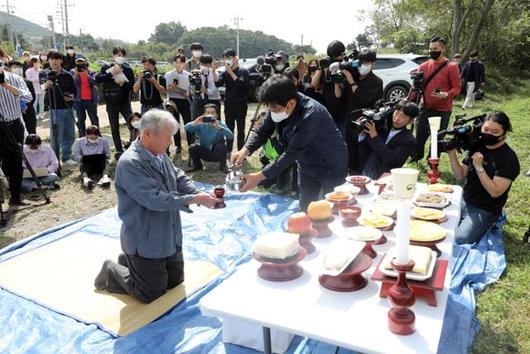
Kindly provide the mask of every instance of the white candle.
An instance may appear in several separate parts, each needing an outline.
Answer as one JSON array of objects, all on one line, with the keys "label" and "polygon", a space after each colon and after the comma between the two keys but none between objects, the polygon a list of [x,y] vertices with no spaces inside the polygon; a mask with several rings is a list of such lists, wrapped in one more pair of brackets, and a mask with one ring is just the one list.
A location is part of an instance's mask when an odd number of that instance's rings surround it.
[{"label": "white candle", "polygon": [[408,200],[402,200],[398,200],[397,223],[395,229],[395,233],[397,236],[397,263],[401,265],[408,264],[409,260],[409,235],[410,215],[409,204]]},{"label": "white candle", "polygon": [[440,128],[441,121],[441,117],[437,116],[433,117],[429,117],[428,119],[430,128],[431,136],[431,158],[435,160],[438,156],[437,147],[438,139],[437,135]]},{"label": "white candle", "polygon": [[438,157],[437,148],[438,139],[437,138],[437,133],[439,133],[435,130],[431,129],[431,159],[435,159]]}]

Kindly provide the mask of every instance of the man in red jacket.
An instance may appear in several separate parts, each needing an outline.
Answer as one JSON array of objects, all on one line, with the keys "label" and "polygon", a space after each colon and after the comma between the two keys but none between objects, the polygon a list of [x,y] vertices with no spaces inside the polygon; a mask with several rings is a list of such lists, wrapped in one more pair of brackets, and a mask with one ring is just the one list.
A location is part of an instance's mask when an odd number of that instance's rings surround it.
[{"label": "man in red jacket", "polygon": [[461,90],[460,74],[458,65],[448,60],[444,55],[446,42],[443,38],[435,37],[430,41],[429,50],[430,59],[419,66],[415,71],[424,73],[423,82],[423,86],[424,94],[421,101],[422,107],[421,113],[416,120],[416,148],[411,161],[418,161],[422,159],[424,155],[424,146],[426,141],[430,134],[428,119],[429,117],[440,116],[441,120],[440,130],[445,130],[448,126],[454,100],[459,94]]}]

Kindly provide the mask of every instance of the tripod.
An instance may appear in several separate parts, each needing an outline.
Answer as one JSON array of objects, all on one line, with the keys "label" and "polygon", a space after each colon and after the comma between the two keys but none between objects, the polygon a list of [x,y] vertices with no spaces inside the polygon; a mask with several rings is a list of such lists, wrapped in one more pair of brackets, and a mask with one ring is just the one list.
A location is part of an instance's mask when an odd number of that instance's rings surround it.
[{"label": "tripod", "polygon": [[[4,120],[3,114],[0,114],[0,129],[4,134],[5,138],[4,143],[6,147],[10,150],[15,150],[20,156],[25,165],[29,171],[33,179],[41,193],[47,204],[51,202],[49,197],[44,189],[42,189],[42,185],[35,172],[33,168],[27,159],[26,155],[24,154],[22,146],[16,141],[16,139]],[[0,191],[0,224],[5,224],[5,220],[4,215],[2,208],[3,196],[3,191]]]}]

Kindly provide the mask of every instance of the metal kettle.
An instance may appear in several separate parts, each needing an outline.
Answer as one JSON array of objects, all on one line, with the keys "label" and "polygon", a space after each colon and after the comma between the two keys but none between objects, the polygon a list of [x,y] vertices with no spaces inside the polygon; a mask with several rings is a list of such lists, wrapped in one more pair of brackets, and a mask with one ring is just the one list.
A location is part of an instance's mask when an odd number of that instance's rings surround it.
[{"label": "metal kettle", "polygon": [[229,172],[227,175],[225,179],[225,183],[228,190],[233,191],[239,191],[239,189],[244,183],[244,179],[240,178],[243,174],[238,166],[232,166],[229,168]]}]

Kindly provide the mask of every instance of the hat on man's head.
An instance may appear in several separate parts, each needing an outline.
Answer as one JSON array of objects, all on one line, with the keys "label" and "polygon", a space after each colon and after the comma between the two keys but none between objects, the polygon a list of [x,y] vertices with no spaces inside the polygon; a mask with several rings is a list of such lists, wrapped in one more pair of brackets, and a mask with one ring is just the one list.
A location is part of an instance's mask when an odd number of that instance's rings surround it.
[{"label": "hat on man's head", "polygon": [[87,61],[86,57],[82,54],[81,53],[77,53],[75,56],[75,60],[76,62],[79,61]]}]

